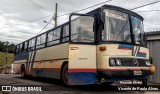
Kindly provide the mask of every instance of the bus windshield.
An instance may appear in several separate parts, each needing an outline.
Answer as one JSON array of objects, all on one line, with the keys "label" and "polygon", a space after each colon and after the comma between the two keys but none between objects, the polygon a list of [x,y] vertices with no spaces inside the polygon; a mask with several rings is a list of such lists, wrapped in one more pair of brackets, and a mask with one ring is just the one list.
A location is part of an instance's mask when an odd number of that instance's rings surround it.
[{"label": "bus windshield", "polygon": [[[129,15],[125,13],[113,10],[106,9],[104,10],[105,14],[105,19],[104,30],[102,30],[102,41],[111,41],[131,43],[132,42],[131,40],[131,36],[130,29],[131,31],[130,27],[131,28],[129,19]],[[134,37],[134,41],[136,44],[140,44],[142,45],[146,44],[144,42],[144,37],[143,24],[141,20],[135,17],[131,16],[131,19]]]},{"label": "bus windshield", "polygon": [[134,42],[137,44],[146,45],[146,40],[145,39],[143,27],[143,22],[139,19],[133,16],[131,16],[132,27],[133,29],[134,38]]},{"label": "bus windshield", "polygon": [[105,23],[104,30],[102,32],[102,41],[112,41],[127,42],[131,42],[130,32],[130,28],[129,19],[128,15],[124,13],[112,10],[107,9],[103,11],[105,11]]}]

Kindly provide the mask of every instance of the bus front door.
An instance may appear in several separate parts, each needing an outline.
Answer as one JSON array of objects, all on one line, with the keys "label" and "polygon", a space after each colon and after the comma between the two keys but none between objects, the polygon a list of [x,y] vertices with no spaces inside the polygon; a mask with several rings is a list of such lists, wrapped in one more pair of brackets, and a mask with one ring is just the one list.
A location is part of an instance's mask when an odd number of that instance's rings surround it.
[{"label": "bus front door", "polygon": [[90,15],[78,14],[71,14],[70,17],[70,38],[69,51],[69,55],[68,72],[68,84],[71,85],[78,85],[95,84],[96,82],[96,45],[94,44],[95,42],[94,25],[94,17]]}]

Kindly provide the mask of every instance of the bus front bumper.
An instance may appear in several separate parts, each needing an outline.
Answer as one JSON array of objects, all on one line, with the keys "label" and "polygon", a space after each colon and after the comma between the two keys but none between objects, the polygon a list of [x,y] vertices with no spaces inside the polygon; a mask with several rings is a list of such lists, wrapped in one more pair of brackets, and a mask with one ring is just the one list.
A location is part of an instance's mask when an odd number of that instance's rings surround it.
[{"label": "bus front bumper", "polygon": [[[141,70],[137,71],[131,70],[120,70],[122,71],[119,70],[117,71],[98,71],[98,75],[105,77],[125,77],[138,76],[147,76],[151,75],[151,74],[150,70]],[[134,73],[137,72],[142,72],[138,74],[136,74]]]},{"label": "bus front bumper", "polygon": [[111,81],[117,81],[126,80],[130,80],[137,79],[138,80],[143,79],[147,79],[149,75],[151,75],[152,74],[150,70],[142,70],[144,69],[138,70],[134,70],[128,69],[126,70],[98,70],[98,78],[100,79],[104,78],[102,79],[106,79],[105,80],[110,82]]}]

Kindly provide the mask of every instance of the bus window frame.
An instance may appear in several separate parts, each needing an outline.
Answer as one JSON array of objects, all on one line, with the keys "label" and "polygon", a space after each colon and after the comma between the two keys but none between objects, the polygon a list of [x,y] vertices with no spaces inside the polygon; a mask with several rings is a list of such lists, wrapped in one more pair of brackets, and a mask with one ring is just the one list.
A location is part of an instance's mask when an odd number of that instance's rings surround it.
[{"label": "bus window frame", "polygon": [[[62,34],[61,34],[62,33],[62,28],[63,26],[61,25],[57,27],[46,32],[46,46],[45,47],[55,46],[54,45],[60,44],[62,39],[61,39],[61,36]],[[58,39],[52,40],[51,41],[48,41],[48,35],[50,32],[54,32],[56,29],[60,29],[60,35]],[[53,41],[56,41],[59,40],[59,42],[55,44],[48,45],[48,43],[54,42]],[[43,48],[44,48],[44,47]]]},{"label": "bus window frame", "polygon": [[19,54],[19,45],[21,44],[17,44],[16,47],[15,54]]},{"label": "bus window frame", "polygon": [[[146,37],[146,35],[144,29],[144,24],[143,20],[142,20],[139,18],[133,15],[130,15],[130,20],[132,29],[132,33],[133,41],[134,45],[138,45],[140,46],[147,47],[147,41],[145,37]],[[142,31],[144,35],[143,34],[143,39],[140,41],[143,41],[143,44],[145,40],[145,45],[139,44],[136,43],[135,40],[135,34],[133,32],[133,26],[132,17],[134,17],[142,21],[143,29],[143,31]]]},{"label": "bus window frame", "polygon": [[20,43],[19,46],[19,51],[17,52],[22,53],[23,43]]},{"label": "bus window frame", "polygon": [[[60,25],[52,29],[49,30],[45,32],[35,36],[25,41],[24,42],[27,42],[28,44],[27,44],[27,48],[25,52],[30,52],[30,51],[33,51],[33,50],[29,50],[29,41],[35,38],[35,46],[34,46],[34,50],[39,50],[40,49],[46,48],[52,46],[58,45],[62,43],[62,34],[61,34],[62,33],[62,29],[64,25],[69,24],[69,22],[66,23],[65,24]],[[48,40],[48,33],[54,30],[56,30],[57,28],[61,28],[60,30],[60,38],[59,38],[60,42],[56,44],[51,45],[47,46],[47,40]],[[42,48],[36,48],[37,37],[42,35],[42,34],[46,34],[46,39],[45,39],[45,47],[42,47]],[[18,49],[18,52],[16,52],[16,50],[15,50],[15,53],[17,55],[17,54],[20,54],[19,49]],[[19,46],[20,44],[23,43],[23,42],[20,43],[16,45],[16,47]],[[69,41],[66,41],[69,42]],[[65,42],[66,43],[66,42]],[[16,48],[17,49],[17,48]]]},{"label": "bus window frame", "polygon": [[25,43],[23,44],[27,43],[27,47],[26,50],[24,46],[24,49],[25,51],[23,52],[27,52],[28,50],[29,41],[28,40],[23,42]]},{"label": "bus window frame", "polygon": [[[109,40],[105,40],[107,41],[102,40],[102,29],[100,33],[101,33],[100,36],[100,41],[104,43],[109,42],[110,43],[114,43],[112,42],[116,43],[129,44],[135,45],[134,44],[132,37],[132,31],[130,19],[130,14],[129,14],[126,12],[121,11],[114,9],[107,8],[107,9],[120,12],[123,13],[125,13],[128,17],[128,21],[126,22],[129,22],[129,26],[130,30],[129,28],[130,32],[129,30],[131,37],[130,35],[131,39],[131,42],[125,42],[119,41]],[[104,8],[101,14],[103,14],[103,17],[102,18],[104,19],[103,24],[103,29],[104,31],[105,21],[105,15],[104,10],[106,10],[106,8]]]},{"label": "bus window frame", "polygon": [[[70,34],[69,35],[70,28],[69,30],[70,26],[69,28],[69,23],[67,23],[62,26],[61,37],[61,42],[64,43],[71,41],[69,40]],[[64,26],[65,28],[68,24],[68,36],[64,36],[63,37],[64,30]],[[67,41],[63,41],[64,38],[67,38],[68,37],[68,40]]]},{"label": "bus window frame", "polygon": [[[71,13],[69,16],[69,43],[73,44],[71,43],[76,44],[86,44],[95,45],[96,41],[96,33],[95,24],[96,20],[95,22],[95,16],[90,14],[85,14],[75,13]],[[88,16],[93,17],[94,21],[93,20],[93,24],[94,38],[94,42],[75,42],[71,41],[71,35],[72,37],[71,32],[71,28],[72,16]]]},{"label": "bus window frame", "polygon": [[[43,33],[37,36],[36,37],[35,43],[36,42],[35,46],[35,50],[43,48],[47,47],[46,46],[46,41],[47,35],[45,34],[49,34],[47,33]],[[41,36],[42,36],[45,35],[45,37],[44,43],[41,43]],[[40,38],[40,44],[37,45],[37,40],[39,36]],[[37,49],[37,46],[42,46],[40,45],[45,45],[42,47],[38,47]]]},{"label": "bus window frame", "polygon": [[[34,37],[28,40],[28,49],[27,47],[28,52],[35,50],[36,50],[36,42],[37,36]],[[35,42],[33,47],[29,47],[29,42],[33,40],[34,38],[34,42]]]},{"label": "bus window frame", "polygon": [[22,47],[21,52],[22,54],[25,50],[24,51],[25,42],[22,42]]}]

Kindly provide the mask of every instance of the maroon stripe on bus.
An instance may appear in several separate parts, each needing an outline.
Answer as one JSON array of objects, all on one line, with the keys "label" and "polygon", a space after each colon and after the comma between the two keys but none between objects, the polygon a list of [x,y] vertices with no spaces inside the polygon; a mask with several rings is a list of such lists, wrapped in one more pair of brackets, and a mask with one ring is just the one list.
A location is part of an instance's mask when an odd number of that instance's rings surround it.
[{"label": "maroon stripe on bus", "polygon": [[145,52],[139,52],[139,54],[148,54]]}]

